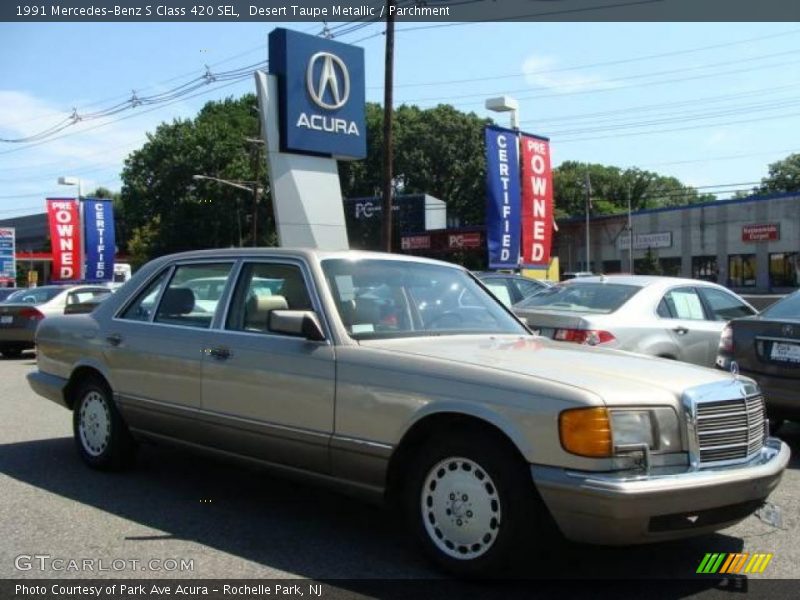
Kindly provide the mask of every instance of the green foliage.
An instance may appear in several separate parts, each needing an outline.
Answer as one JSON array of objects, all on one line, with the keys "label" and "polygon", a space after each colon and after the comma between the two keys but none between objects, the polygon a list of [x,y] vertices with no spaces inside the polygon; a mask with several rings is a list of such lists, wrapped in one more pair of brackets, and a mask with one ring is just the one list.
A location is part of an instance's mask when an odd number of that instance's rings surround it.
[{"label": "green foliage", "polygon": [[795,153],[782,160],[776,162],[769,165],[769,175],[762,179],[761,185],[753,191],[763,193],[794,192],[800,191],[800,153]]},{"label": "green foliage", "polygon": [[[220,102],[209,102],[193,120],[178,120],[160,125],[143,146],[128,157],[122,174],[123,186],[119,201],[128,251],[136,263],[167,253],[193,249],[238,246],[241,240],[246,246],[252,243],[250,236],[253,200],[252,193],[215,182],[194,180],[192,175],[199,174],[237,181],[258,181],[265,190],[266,182],[263,148],[245,141],[259,136],[255,97],[251,94],[236,100],[230,98]],[[258,209],[259,244],[274,239],[274,225],[268,204],[262,196]]]},{"label": "green foliage", "polygon": [[627,210],[629,194],[632,210],[691,204],[710,201],[715,198],[711,195],[700,195],[695,188],[682,184],[678,179],[635,168],[622,169],[618,167],[571,161],[566,161],[554,169],[554,186],[555,204],[557,217],[578,216],[585,214],[587,172],[588,172],[592,195],[592,214],[620,213]]},{"label": "green foliage", "polygon": [[661,275],[663,274],[657,255],[653,252],[652,248],[648,248],[643,259],[637,260],[635,261],[636,265],[635,264],[636,273],[642,275]]}]

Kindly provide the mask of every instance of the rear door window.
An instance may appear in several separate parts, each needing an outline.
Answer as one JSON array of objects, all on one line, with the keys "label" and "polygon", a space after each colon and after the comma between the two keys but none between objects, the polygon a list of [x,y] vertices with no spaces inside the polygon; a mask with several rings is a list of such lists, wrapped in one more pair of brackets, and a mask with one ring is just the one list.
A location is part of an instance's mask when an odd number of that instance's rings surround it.
[{"label": "rear door window", "polygon": [[[215,287],[213,293],[196,293],[194,289],[198,280],[212,280],[217,283],[226,281],[232,268],[232,263],[220,263],[216,264],[195,264],[179,265],[175,270],[168,286],[163,293],[154,319],[156,323],[203,328],[210,328],[217,308],[221,298],[221,292],[217,293]],[[202,290],[208,292],[209,286],[200,286]]]},{"label": "rear door window", "polygon": [[661,316],[669,315],[665,318],[670,318],[688,320],[705,320],[706,316],[704,311],[702,302],[695,288],[691,287],[673,289],[666,293],[659,306],[658,314]]}]

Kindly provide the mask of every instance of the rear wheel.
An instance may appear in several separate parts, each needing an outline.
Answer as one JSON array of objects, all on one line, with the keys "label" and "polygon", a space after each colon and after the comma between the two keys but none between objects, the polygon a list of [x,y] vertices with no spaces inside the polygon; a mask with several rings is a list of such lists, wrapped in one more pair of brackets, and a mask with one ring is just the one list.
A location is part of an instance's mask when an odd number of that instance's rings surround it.
[{"label": "rear wheel", "polygon": [[534,486],[527,465],[508,445],[494,436],[478,431],[462,435],[453,435],[428,442],[413,461],[410,476],[404,489],[404,510],[413,532],[429,556],[443,568],[458,575],[473,577],[495,575],[509,567],[527,552],[518,552],[523,546],[546,545],[545,537],[550,538],[549,515]]},{"label": "rear wheel", "polygon": [[0,348],[0,353],[6,358],[18,358],[22,356],[23,348],[18,347],[14,346],[5,346]]},{"label": "rear wheel", "polygon": [[78,386],[73,414],[73,427],[75,440],[79,454],[84,462],[91,467],[104,470],[115,470],[130,466],[135,456],[135,443],[115,404],[110,390],[104,382],[96,378],[89,378]]}]

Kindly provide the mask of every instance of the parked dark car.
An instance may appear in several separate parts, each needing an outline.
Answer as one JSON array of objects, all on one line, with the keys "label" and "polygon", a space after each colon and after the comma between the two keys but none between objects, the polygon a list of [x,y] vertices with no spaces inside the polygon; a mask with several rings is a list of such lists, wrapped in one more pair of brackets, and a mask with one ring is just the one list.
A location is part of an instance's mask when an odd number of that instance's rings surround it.
[{"label": "parked dark car", "polygon": [[529,278],[519,275],[509,273],[487,272],[476,272],[475,274],[492,293],[505,305],[509,307],[550,287],[550,284],[539,280]]},{"label": "parked dark car", "polygon": [[770,306],[759,315],[736,319],[729,322],[722,332],[716,364],[720,369],[731,370],[733,362],[737,363],[733,370],[756,380],[763,391],[767,402],[767,412],[774,431],[784,419],[800,420],[800,291],[795,293]]},{"label": "parked dark car", "polygon": [[0,302],[4,301],[12,294],[20,290],[20,288],[10,287],[6,287],[4,288],[0,288]]}]

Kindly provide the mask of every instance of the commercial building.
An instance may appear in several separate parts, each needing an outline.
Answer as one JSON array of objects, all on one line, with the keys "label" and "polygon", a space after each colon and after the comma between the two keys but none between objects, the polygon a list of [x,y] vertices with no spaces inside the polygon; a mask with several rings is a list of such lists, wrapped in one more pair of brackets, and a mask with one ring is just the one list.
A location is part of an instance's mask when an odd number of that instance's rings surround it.
[{"label": "commercial building", "polygon": [[628,214],[605,215],[592,217],[589,232],[589,264],[586,260],[586,227],[584,218],[574,218],[558,221],[559,231],[556,236],[554,252],[559,258],[563,271],[591,271],[597,273],[631,272],[631,244],[635,272],[640,273],[656,261],[662,274],[709,280],[743,293],[787,292],[797,287],[800,274],[800,192],[751,197],[685,206],[643,210],[632,213],[632,244],[628,243]]}]

